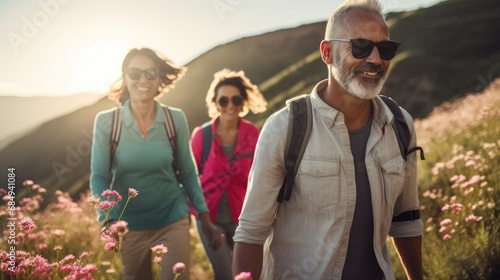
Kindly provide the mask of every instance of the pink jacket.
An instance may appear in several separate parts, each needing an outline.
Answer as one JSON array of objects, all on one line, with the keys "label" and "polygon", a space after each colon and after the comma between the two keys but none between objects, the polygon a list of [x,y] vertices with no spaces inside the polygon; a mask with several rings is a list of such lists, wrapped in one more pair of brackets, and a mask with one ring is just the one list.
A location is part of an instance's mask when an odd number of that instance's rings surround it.
[{"label": "pink jacket", "polygon": [[[215,124],[218,120],[218,117],[212,121],[212,142],[210,151],[207,159],[204,164],[202,174],[200,174],[200,180],[212,222],[216,220],[219,203],[223,191],[227,190],[228,199],[233,221],[237,222],[241,211],[246,192],[247,186],[248,176],[253,160],[256,143],[259,135],[259,129],[252,123],[244,119],[240,118],[238,135],[232,157],[228,159],[224,153],[220,139],[216,137]],[[203,130],[201,126],[195,128],[192,133],[191,144],[196,163],[199,170],[203,152]]]}]

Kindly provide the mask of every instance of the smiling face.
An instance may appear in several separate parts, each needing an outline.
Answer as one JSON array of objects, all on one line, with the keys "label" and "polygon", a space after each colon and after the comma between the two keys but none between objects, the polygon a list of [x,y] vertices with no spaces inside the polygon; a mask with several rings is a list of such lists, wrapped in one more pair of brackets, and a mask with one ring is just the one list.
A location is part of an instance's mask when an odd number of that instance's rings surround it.
[{"label": "smiling face", "polygon": [[[371,99],[379,94],[385,82],[390,64],[390,61],[381,59],[377,47],[375,47],[369,56],[363,59],[354,58],[351,51],[352,46],[350,42],[334,42],[339,45],[335,50],[332,71],[335,78],[344,89],[351,94],[362,99]],[[348,27],[344,38],[351,39],[356,39],[360,38],[370,40],[374,42],[389,40],[388,28],[383,18],[376,14],[358,9],[349,10],[344,20],[344,26]]]},{"label": "smiling face", "polygon": [[[157,67],[154,62],[154,61],[147,57],[142,55],[137,55],[130,60],[127,69],[127,74],[124,75],[125,84],[130,94],[131,102],[148,102],[154,99],[154,98],[158,93],[159,87],[161,82],[157,72]],[[138,74],[132,72],[142,72],[139,77],[132,74]]]},{"label": "smiling face", "polygon": [[[235,120],[239,118],[239,114],[242,110],[243,104],[237,105],[233,103],[233,97],[237,96],[241,98],[240,90],[235,86],[231,85],[224,85],[217,89],[216,98],[216,104],[217,108],[220,113],[220,118],[226,120]],[[228,101],[226,106],[221,106],[220,101],[222,97],[227,98]]]}]

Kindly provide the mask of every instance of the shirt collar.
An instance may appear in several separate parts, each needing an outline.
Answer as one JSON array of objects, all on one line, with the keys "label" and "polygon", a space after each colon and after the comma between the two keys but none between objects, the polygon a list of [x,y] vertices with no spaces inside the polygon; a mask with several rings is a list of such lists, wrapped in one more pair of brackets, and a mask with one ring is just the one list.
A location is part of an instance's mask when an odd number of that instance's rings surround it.
[{"label": "shirt collar", "polygon": [[[122,109],[121,115],[122,119],[122,122],[125,126],[130,127],[135,123],[135,120],[131,110],[130,104],[130,100],[128,100],[123,104]],[[155,100],[157,114],[156,112],[155,122],[158,123],[165,123],[165,119],[163,113],[163,107],[159,102]]]},{"label": "shirt collar", "polygon": [[[314,110],[318,112],[329,127],[333,126],[336,118],[339,114],[339,112],[337,109],[333,108],[326,103],[320,98],[318,93],[324,90],[328,85],[328,80],[326,79],[321,81],[315,86],[311,92],[311,104]],[[386,106],[381,98],[377,96],[376,98],[372,99],[373,110],[374,112],[372,120],[380,124],[391,124],[394,118],[394,116],[388,107]]]}]

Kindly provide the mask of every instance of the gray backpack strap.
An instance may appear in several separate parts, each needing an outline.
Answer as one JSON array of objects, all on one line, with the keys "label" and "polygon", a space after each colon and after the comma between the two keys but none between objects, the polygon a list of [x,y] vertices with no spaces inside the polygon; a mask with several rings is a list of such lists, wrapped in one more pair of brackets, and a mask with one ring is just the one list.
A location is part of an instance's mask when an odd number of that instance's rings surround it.
[{"label": "gray backpack strap", "polygon": [[299,165],[309,139],[312,128],[312,109],[309,95],[303,95],[291,100],[288,105],[289,110],[288,117],[289,121],[287,131],[287,137],[285,155],[285,166],[286,172],[285,179],[279,193],[277,200],[279,202],[288,201],[291,197],[293,182]]}]

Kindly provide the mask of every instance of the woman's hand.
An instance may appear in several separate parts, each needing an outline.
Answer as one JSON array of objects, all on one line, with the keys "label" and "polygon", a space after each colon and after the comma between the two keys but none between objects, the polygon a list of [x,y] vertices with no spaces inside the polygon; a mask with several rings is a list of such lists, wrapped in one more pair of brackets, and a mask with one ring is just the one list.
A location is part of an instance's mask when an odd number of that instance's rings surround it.
[{"label": "woman's hand", "polygon": [[208,240],[210,246],[214,251],[218,249],[222,244],[222,242],[224,235],[220,233],[219,232],[217,228],[211,221],[208,212],[204,212],[199,215],[202,226],[203,233],[204,233]]}]

